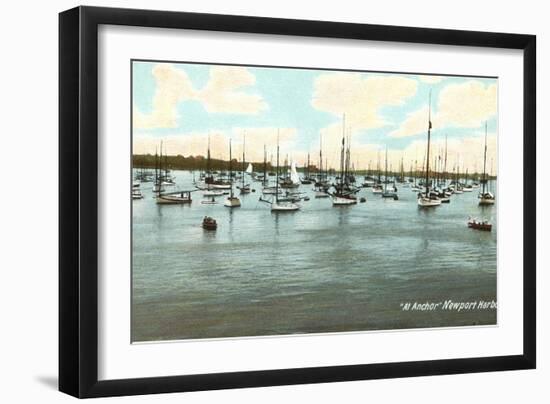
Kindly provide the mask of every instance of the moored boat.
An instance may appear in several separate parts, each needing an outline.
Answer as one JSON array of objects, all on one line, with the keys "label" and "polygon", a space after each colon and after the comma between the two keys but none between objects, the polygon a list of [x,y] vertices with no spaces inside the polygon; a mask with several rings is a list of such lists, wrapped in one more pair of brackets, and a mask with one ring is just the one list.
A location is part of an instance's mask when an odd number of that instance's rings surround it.
[{"label": "moored boat", "polygon": [[485,136],[484,157],[483,176],[481,182],[481,191],[478,196],[479,200],[479,205],[484,206],[490,205],[494,205],[495,201],[495,197],[488,189],[488,182],[486,168],[487,146],[487,121],[485,124]]},{"label": "moored boat", "polygon": [[267,203],[271,205],[271,212],[288,212],[297,211],[300,209],[300,205],[290,200],[280,200],[279,195],[279,139],[279,134],[277,134],[277,164],[276,179],[274,197],[270,200],[261,198],[260,196],[259,201]]},{"label": "moored boat", "polygon": [[425,192],[423,193],[421,192],[418,194],[417,203],[419,207],[433,207],[441,205],[441,201],[434,193],[430,192],[429,164],[430,154],[430,142],[432,125],[431,120],[431,92],[430,90],[429,103],[428,128],[427,137],[426,169],[425,178]]},{"label": "moored boat", "polygon": [[[232,186],[230,186],[230,195],[226,198],[224,202],[224,206],[229,208],[240,207],[241,205],[240,199],[234,195]],[[229,145],[229,170],[230,176],[231,178],[232,170],[232,155],[231,140],[230,138]]]},{"label": "moored boat", "polygon": [[192,201],[191,195],[191,191],[177,191],[168,193],[158,192],[156,199],[156,204],[182,204],[191,203]]},{"label": "moored boat", "polygon": [[340,154],[340,174],[337,181],[333,186],[335,191],[331,192],[327,192],[330,196],[333,206],[353,205],[357,203],[357,198],[355,194],[358,191],[350,183],[350,142],[349,140],[346,148],[345,133],[345,115],[343,116],[342,135],[342,142]]},{"label": "moored boat", "polygon": [[211,217],[206,216],[203,218],[202,225],[203,229],[208,230],[216,230],[217,228],[217,224],[216,220]]},{"label": "moored boat", "polygon": [[467,222],[468,227],[473,229],[485,231],[491,231],[492,229],[492,224],[490,223],[486,220],[482,221],[480,221],[475,218],[469,218],[468,223]]}]

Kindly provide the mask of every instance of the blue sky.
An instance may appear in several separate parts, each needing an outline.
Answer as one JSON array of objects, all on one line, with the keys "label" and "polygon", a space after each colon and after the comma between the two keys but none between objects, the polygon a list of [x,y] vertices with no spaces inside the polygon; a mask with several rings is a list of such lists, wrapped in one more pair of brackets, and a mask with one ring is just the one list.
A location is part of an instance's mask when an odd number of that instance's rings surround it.
[{"label": "blue sky", "polygon": [[[265,133],[287,128],[286,146],[299,160],[309,152],[318,153],[320,136],[323,135],[324,148],[331,149],[337,148],[342,131],[343,114],[346,114],[346,132],[351,135],[355,158],[366,165],[377,150],[388,148],[395,159],[400,155],[406,159],[421,158],[410,153],[422,153],[426,138],[428,98],[431,90],[431,110],[435,145],[447,136],[459,163],[470,165],[479,158],[479,142],[483,140],[485,121],[487,123],[492,152],[496,156],[497,110],[496,103],[497,79],[462,77],[425,76],[360,72],[339,72],[322,70],[257,67],[229,67],[202,64],[141,62],[133,61],[134,152],[151,152],[156,140],[163,139],[173,144],[174,151],[186,155],[199,153],[198,139],[214,134],[239,141],[241,133],[247,133],[247,152],[253,158],[259,156],[260,145],[266,142]],[[219,144],[213,141],[213,147],[224,147],[221,139]]]}]

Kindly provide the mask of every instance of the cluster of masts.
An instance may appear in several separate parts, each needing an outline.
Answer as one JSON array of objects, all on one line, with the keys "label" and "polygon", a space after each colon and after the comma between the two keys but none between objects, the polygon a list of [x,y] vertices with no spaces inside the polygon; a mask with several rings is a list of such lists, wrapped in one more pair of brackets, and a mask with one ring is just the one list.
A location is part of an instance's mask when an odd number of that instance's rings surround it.
[{"label": "cluster of masts", "polygon": [[434,170],[430,168],[431,116],[431,94],[430,94],[426,152],[420,177],[416,160],[414,172],[411,164],[410,174],[406,180],[402,158],[398,175],[388,173],[388,157],[386,148],[383,180],[379,153],[377,176],[369,168],[362,184],[358,183],[351,157],[351,146],[350,137],[345,134],[345,114],[343,118],[339,173],[332,176],[322,152],[322,139],[319,153],[318,168],[312,173],[309,154],[301,178],[298,173],[295,162],[288,163],[288,156],[282,169],[280,165],[280,148],[277,140],[276,170],[268,169],[266,148],[264,144],[264,158],[262,172],[255,172],[251,163],[246,164],[246,136],[243,143],[241,168],[233,167],[232,148],[231,139],[229,143],[229,173],[211,170],[210,139],[208,139],[206,170],[200,173],[198,180],[193,176],[194,189],[171,191],[166,190],[176,185],[167,163],[167,155],[161,141],[160,152],[155,152],[155,165],[153,173],[140,168],[136,174],[137,183],[132,184],[132,199],[139,199],[143,197],[139,188],[140,182],[152,182],[157,204],[178,204],[191,203],[193,192],[201,191],[205,199],[201,203],[210,204],[217,204],[216,197],[226,196],[222,205],[231,208],[242,206],[236,190],[242,195],[257,192],[250,183],[261,182],[261,195],[259,200],[269,205],[272,211],[296,211],[301,209],[300,202],[309,200],[308,196],[299,190],[300,185],[313,185],[314,198],[330,198],[334,206],[345,205],[353,205],[359,202],[366,202],[366,198],[357,196],[361,188],[372,188],[372,194],[380,194],[382,198],[399,199],[397,185],[399,183],[417,193],[417,205],[422,208],[430,208],[449,202],[452,195],[472,191],[477,188],[481,188],[479,195],[479,205],[493,205],[496,199],[488,186],[487,161],[487,123],[485,127],[485,139],[483,169],[483,175],[479,181],[473,180],[469,183],[467,169],[465,180],[461,183],[458,166],[455,166],[451,175],[447,172],[447,145],[442,159],[441,153],[433,161]]}]

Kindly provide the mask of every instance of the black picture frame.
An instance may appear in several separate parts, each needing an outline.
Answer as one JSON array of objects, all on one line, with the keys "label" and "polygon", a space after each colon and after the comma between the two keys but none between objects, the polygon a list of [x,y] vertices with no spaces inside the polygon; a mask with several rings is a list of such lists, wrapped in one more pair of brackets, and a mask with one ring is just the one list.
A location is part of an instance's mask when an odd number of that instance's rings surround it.
[{"label": "black picture frame", "polygon": [[[536,368],[536,210],[534,193],[536,177],[536,37],[532,35],[463,31],[300,20],[142,10],[87,7],[77,7],[59,14],[59,276],[59,391],[81,398],[283,385],[495,371]],[[523,51],[523,130],[524,160],[523,211],[523,353],[519,355],[489,357],[288,369],[98,381],[98,104],[98,26],[102,24],[164,28],[186,29],[380,41],[518,49]]]}]

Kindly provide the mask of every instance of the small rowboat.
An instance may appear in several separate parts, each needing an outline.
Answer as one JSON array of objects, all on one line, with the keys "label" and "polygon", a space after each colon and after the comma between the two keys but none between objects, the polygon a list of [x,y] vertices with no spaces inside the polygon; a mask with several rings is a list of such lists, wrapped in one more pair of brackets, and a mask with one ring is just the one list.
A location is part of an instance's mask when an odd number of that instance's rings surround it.
[{"label": "small rowboat", "polygon": [[203,220],[202,225],[203,229],[208,230],[216,230],[217,228],[217,224],[216,220],[210,217],[206,216],[205,216]]},{"label": "small rowboat", "polygon": [[486,221],[478,221],[478,220],[474,218],[470,218],[468,222],[468,227],[474,229],[485,231],[491,231],[492,229],[492,224],[485,220]]}]

